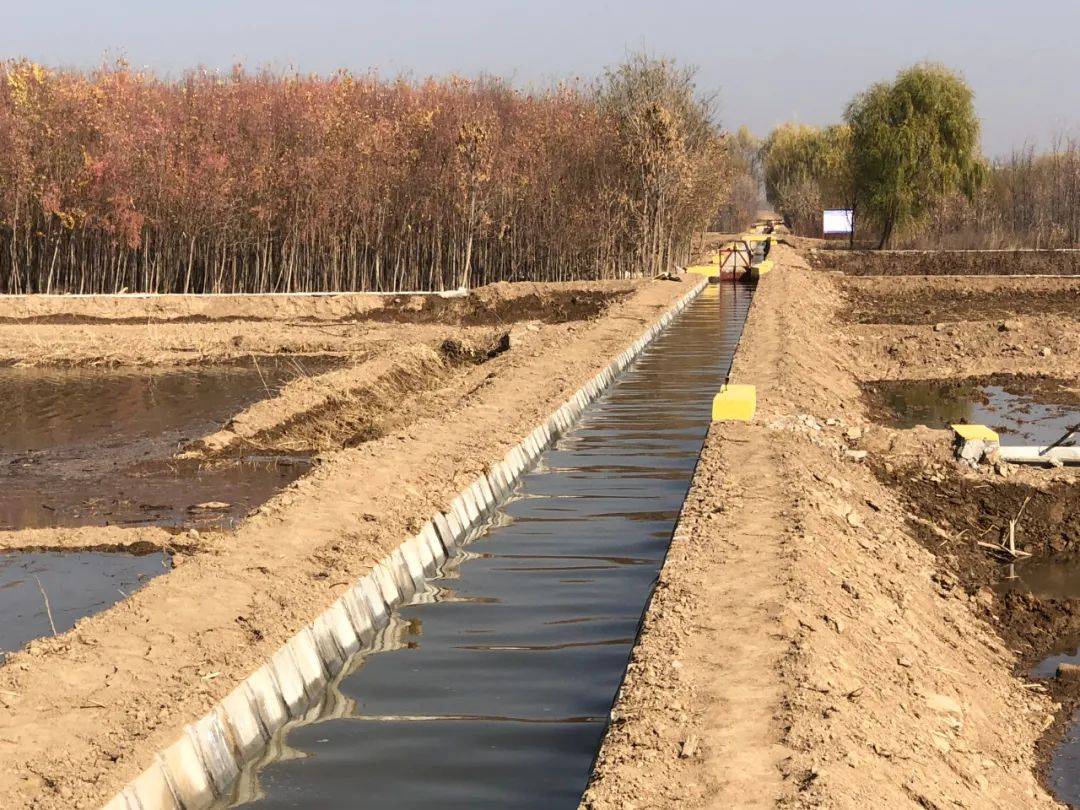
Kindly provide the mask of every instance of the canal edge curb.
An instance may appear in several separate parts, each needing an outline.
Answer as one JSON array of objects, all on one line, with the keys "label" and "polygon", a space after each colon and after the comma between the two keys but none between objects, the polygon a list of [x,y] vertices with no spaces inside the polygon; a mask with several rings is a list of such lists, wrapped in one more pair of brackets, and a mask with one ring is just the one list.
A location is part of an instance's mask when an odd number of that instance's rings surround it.
[{"label": "canal edge curb", "polygon": [[709,285],[704,278],[663,313],[650,327],[525,437],[456,496],[443,511],[433,516],[414,537],[407,539],[298,632],[202,718],[187,725],[178,740],[155,755],[153,763],[103,806],[103,810],[202,810],[228,798],[244,767],[263,752],[275,733],[291,720],[302,718],[322,701],[328,684],[352,655],[370,646],[378,631],[388,624],[390,612],[424,588],[427,578],[480,528],[521,477],[554,442],[576,422],[582,411],[607,389],[620,373]]}]

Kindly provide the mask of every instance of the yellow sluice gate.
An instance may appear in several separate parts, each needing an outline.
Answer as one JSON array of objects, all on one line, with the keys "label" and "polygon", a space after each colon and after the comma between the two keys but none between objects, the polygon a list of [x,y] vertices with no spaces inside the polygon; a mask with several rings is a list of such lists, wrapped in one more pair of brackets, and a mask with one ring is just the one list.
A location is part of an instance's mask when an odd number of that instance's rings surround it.
[{"label": "yellow sluice gate", "polygon": [[767,274],[773,270],[775,265],[772,259],[766,259],[756,265],[751,265],[747,271],[750,278],[759,278]]},{"label": "yellow sluice gate", "polygon": [[738,384],[724,384],[714,398],[712,408],[712,421],[751,421],[756,411],[756,387],[752,385]]}]

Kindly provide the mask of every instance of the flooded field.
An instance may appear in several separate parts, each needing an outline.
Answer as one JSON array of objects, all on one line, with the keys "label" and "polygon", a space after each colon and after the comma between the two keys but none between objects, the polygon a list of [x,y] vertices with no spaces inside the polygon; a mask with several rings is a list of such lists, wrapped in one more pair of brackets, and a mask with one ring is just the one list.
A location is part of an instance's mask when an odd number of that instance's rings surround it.
[{"label": "flooded field", "polygon": [[148,370],[0,368],[0,506],[0,530],[97,525],[220,525],[234,521],[309,468],[307,458],[240,458],[211,464],[173,460],[174,453],[185,444],[220,428],[236,413],[257,400],[273,395],[289,380],[327,368],[327,361],[288,357],[236,365]]},{"label": "flooded field", "polygon": [[897,428],[910,428],[921,425],[942,430],[957,422],[986,425],[1001,435],[1003,445],[1046,445],[1059,439],[1069,427],[1080,422],[1080,400],[1075,393],[1058,386],[1038,388],[1033,392],[1025,391],[1023,381],[1003,381],[996,384],[979,381],[919,380],[881,381],[868,386],[869,393],[885,423]]},{"label": "flooded field", "polygon": [[125,598],[150,579],[166,572],[170,561],[160,553],[138,556],[126,554],[77,552],[73,553],[0,553],[0,637],[0,659],[35,638],[46,636],[68,630],[81,618],[104,609]]},{"label": "flooded field", "polygon": [[[1080,709],[1076,709],[1076,700],[1066,695],[1066,706],[1067,720],[1063,721],[1066,726],[1050,752],[1045,768],[1045,780],[1057,799],[1070,807],[1080,807],[1080,721]],[[1067,640],[1060,640],[1053,651],[1034,666],[1030,672],[1030,677],[1060,688],[1060,682],[1053,681],[1060,665],[1080,665],[1080,637]]]}]

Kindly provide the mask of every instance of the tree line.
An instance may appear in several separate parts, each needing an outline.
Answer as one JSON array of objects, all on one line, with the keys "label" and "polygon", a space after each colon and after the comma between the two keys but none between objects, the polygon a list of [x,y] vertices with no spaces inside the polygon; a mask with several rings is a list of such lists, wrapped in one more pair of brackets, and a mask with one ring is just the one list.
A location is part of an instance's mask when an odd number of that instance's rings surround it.
[{"label": "tree line", "polygon": [[941,65],[923,64],[901,71],[892,82],[879,82],[850,101],[841,123],[823,129],[790,124],[776,128],[762,147],[767,198],[797,232],[818,233],[822,208],[845,208],[854,211],[856,232],[875,233],[878,248],[889,245],[897,235],[924,227],[943,202],[957,197],[972,201],[983,188],[989,171],[980,149],[980,122],[974,107],[973,92],[959,76]]},{"label": "tree line", "polygon": [[698,94],[692,70],[640,54],[595,82],[524,92],[492,78],[412,81],[341,72],[324,77],[235,69],[227,75],[195,70],[173,82],[120,63],[89,72],[49,69],[23,59],[0,65],[0,291],[4,293],[149,291],[174,293],[448,289],[506,280],[552,281],[655,273],[686,260],[692,238],[732,208],[732,191],[747,168],[732,139],[719,129],[711,100]]},{"label": "tree line", "polygon": [[958,249],[1073,248],[1080,246],[1080,140],[1069,136],[1058,136],[1043,153],[1028,145],[990,163],[986,184],[972,199],[957,194],[946,196],[935,209],[924,227],[905,236],[903,246],[918,247],[933,245]]},{"label": "tree line", "polygon": [[853,209],[855,213],[855,232],[850,241],[861,245],[956,249],[1065,248],[1080,246],[1080,139],[1060,135],[1043,153],[1028,145],[992,162],[983,157],[979,143],[980,123],[974,107],[972,91],[957,74],[939,65],[920,64],[900,72],[894,81],[876,84],[850,102],[842,122],[824,128],[792,123],[778,126],[762,144],[759,155],[767,198],[797,234],[820,235],[823,208]]}]

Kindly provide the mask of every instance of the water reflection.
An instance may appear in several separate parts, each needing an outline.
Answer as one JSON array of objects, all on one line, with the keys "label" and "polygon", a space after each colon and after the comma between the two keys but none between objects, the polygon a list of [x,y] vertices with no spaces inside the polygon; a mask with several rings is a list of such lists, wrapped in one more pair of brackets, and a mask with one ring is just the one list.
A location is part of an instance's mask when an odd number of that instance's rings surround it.
[{"label": "water reflection", "polygon": [[0,656],[18,649],[30,640],[52,634],[52,624],[58,634],[68,630],[81,618],[103,610],[129,595],[148,580],[165,572],[171,565],[167,557],[157,553],[140,556],[118,553],[67,552],[63,553],[0,553],[0,651]]},{"label": "water reflection", "polygon": [[1073,405],[1040,402],[1036,397],[1012,392],[999,385],[979,385],[940,381],[888,381],[875,384],[873,388],[892,414],[889,425],[900,428],[910,428],[920,425],[940,429],[955,423],[983,424],[997,431],[1006,445],[1049,444],[1062,436],[1067,428],[1080,421],[1080,411]]},{"label": "water reflection", "polygon": [[[0,368],[0,530],[97,525],[229,525],[310,468],[309,460],[302,457],[249,457],[212,463],[173,459],[174,452],[186,442],[215,431],[246,406],[279,390],[289,379],[326,368],[328,363],[288,357],[243,366],[217,366],[160,370],[108,369]],[[193,506],[208,501],[229,504],[223,509],[190,511]]]}]

